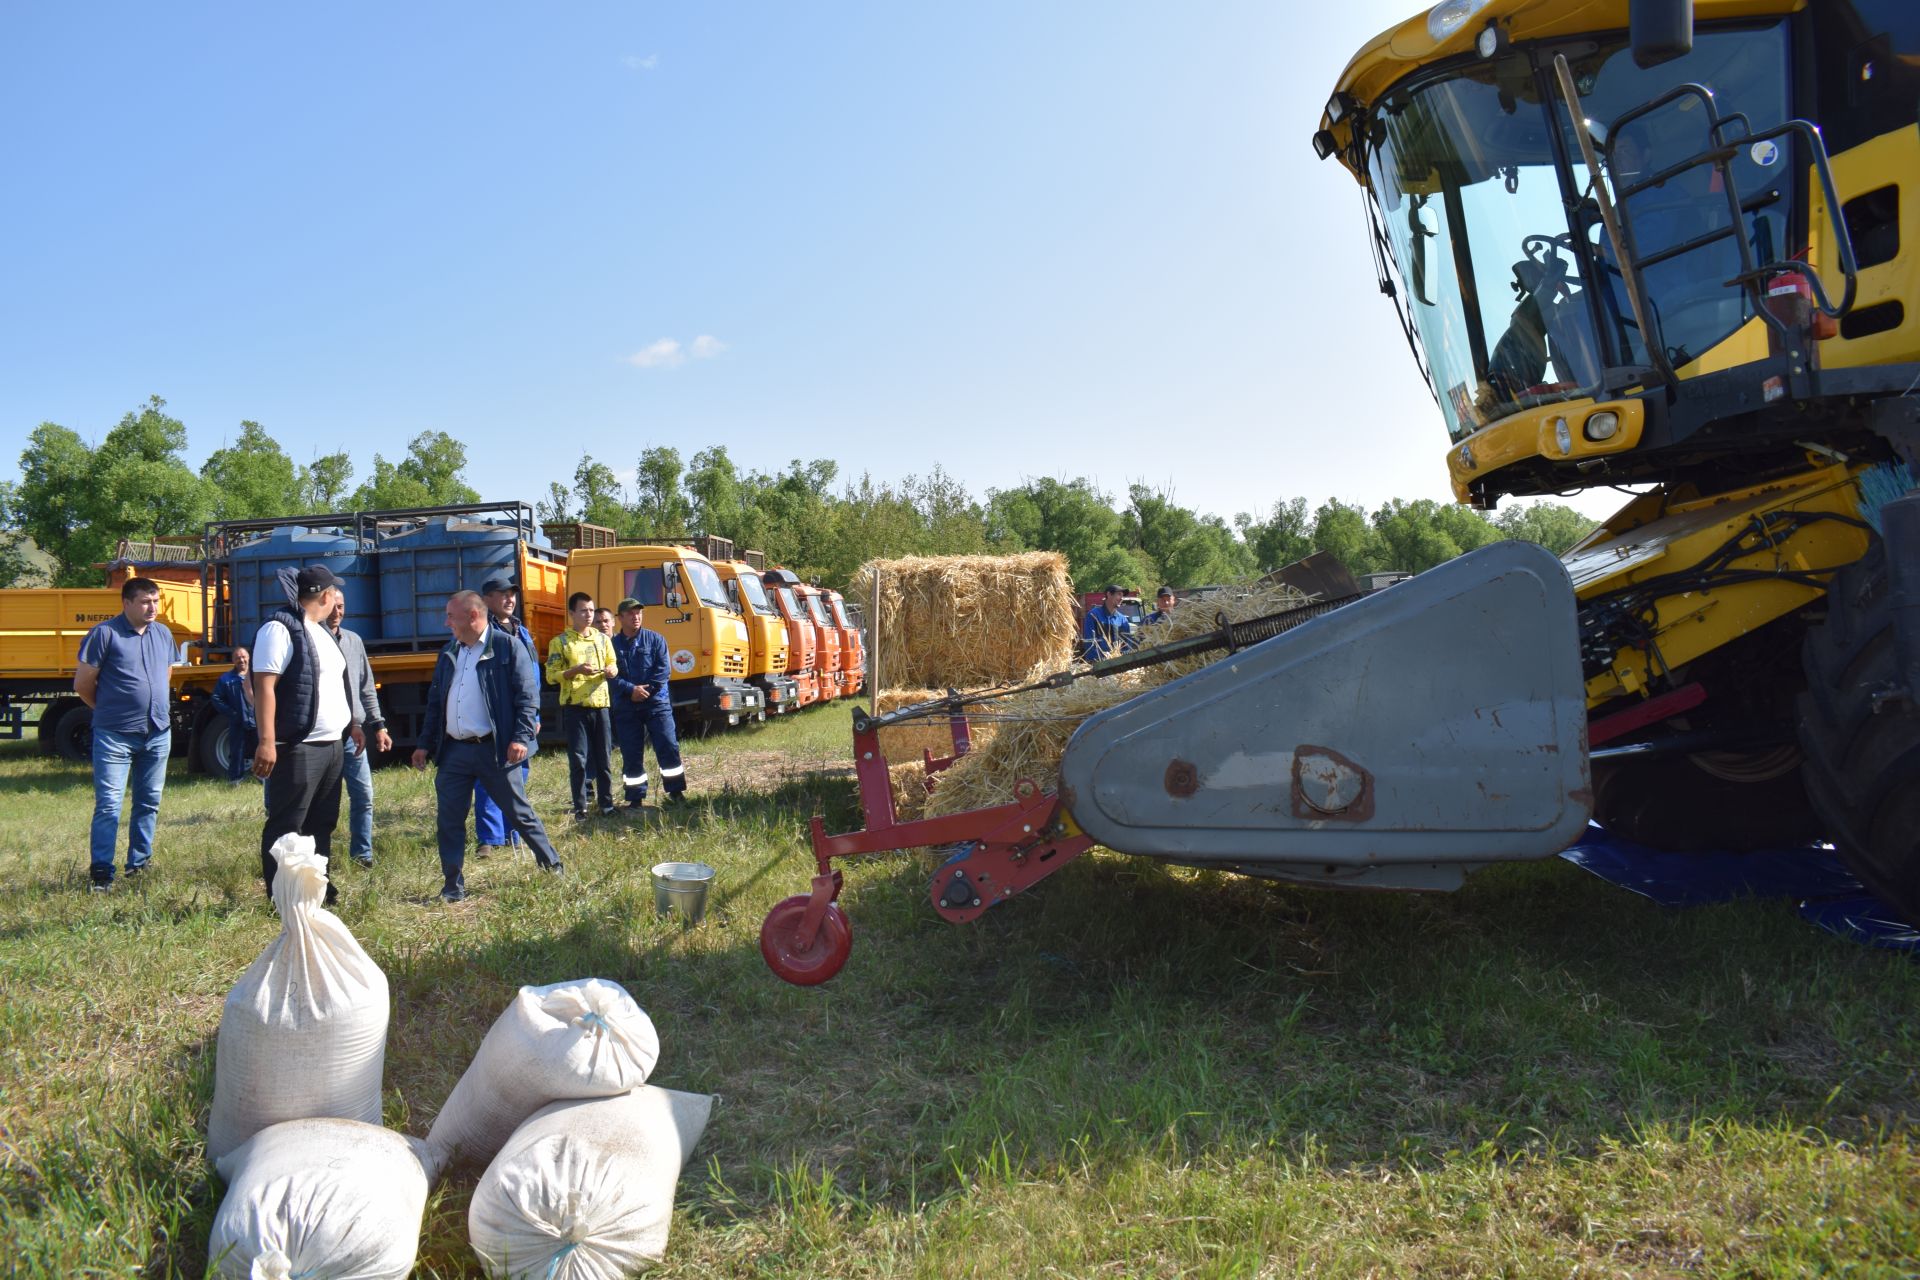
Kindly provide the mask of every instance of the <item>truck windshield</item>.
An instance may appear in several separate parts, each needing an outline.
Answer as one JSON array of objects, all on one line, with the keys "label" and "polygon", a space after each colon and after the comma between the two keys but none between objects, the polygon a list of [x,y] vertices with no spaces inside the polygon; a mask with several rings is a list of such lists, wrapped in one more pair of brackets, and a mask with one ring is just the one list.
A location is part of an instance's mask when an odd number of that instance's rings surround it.
[{"label": "truck windshield", "polygon": [[696,594],[703,603],[732,611],[733,605],[718,574],[709,562],[697,560],[684,560],[680,562],[687,573]]},{"label": "truck windshield", "polygon": [[809,614],[813,621],[823,629],[832,626],[822,608],[819,595],[815,594],[809,594],[803,598]]},{"label": "truck windshield", "polygon": [[797,595],[791,587],[782,586],[777,588],[777,594],[784,607],[787,616],[797,620],[805,619],[808,615],[804,607],[799,603]]},{"label": "truck windshield", "polygon": [[835,595],[834,597],[828,597],[828,604],[834,618],[836,625],[843,629],[852,629],[852,625],[849,621],[841,599]]},{"label": "truck windshield", "polygon": [[[1369,162],[1371,186],[1409,317],[1452,439],[1459,440],[1501,417],[1596,390],[1606,367],[1646,365],[1647,358],[1568,117],[1553,87],[1552,45],[1458,66],[1452,74],[1393,89],[1380,101]],[[1699,32],[1692,54],[1648,70],[1635,67],[1624,39],[1565,46],[1590,137],[1612,143],[1614,191],[1695,157],[1710,144],[1699,99],[1684,98],[1607,135],[1614,119],[1682,83],[1701,83],[1714,93],[1721,114],[1744,112],[1757,132],[1786,119],[1784,26],[1775,25]],[[1647,266],[1642,276],[1667,358],[1678,368],[1730,334],[1753,314],[1742,290],[1726,283],[1739,269],[1738,246],[1727,238]],[[1732,216],[1715,169],[1702,162],[1621,203],[1642,260],[1729,224]],[[1783,257],[1793,167],[1782,140],[1739,149],[1732,167],[1746,213],[1742,226],[1762,263]]]},{"label": "truck windshield", "polygon": [[750,572],[741,572],[737,578],[742,594],[755,613],[772,615],[776,612],[766,594],[762,580],[758,574]]}]

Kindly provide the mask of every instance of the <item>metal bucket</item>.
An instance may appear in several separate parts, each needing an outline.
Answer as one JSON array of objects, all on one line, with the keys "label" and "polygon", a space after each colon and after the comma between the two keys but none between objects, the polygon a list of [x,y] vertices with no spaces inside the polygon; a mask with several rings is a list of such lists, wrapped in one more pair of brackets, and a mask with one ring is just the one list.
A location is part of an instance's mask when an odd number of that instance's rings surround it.
[{"label": "metal bucket", "polygon": [[676,912],[689,924],[698,924],[704,916],[708,890],[716,874],[715,869],[707,864],[694,862],[663,862],[652,866],[651,873],[657,914],[664,915]]}]

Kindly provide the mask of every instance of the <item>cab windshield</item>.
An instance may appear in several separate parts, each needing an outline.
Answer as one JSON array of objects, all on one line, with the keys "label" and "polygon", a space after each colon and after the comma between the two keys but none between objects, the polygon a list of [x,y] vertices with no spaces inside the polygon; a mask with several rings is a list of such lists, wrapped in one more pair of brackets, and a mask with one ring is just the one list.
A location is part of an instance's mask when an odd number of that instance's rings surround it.
[{"label": "cab windshield", "polygon": [[823,628],[832,626],[825,614],[818,595],[811,594],[803,597],[809,614],[815,623]]},{"label": "cab windshield", "polygon": [[720,578],[710,563],[703,561],[687,560],[681,562],[698,597],[705,603],[712,606],[732,610],[733,605]]},{"label": "cab windshield", "polygon": [[828,605],[834,618],[836,625],[843,629],[852,629],[852,625],[849,621],[841,599],[837,597],[828,597]]},{"label": "cab windshield", "polygon": [[779,586],[777,590],[778,597],[784,606],[787,616],[796,619],[804,619],[807,615],[806,610],[799,602],[796,594],[792,588],[787,586]]},{"label": "cab windshield", "polygon": [[742,572],[737,577],[741,593],[754,612],[766,615],[773,615],[775,610],[767,596],[761,578],[756,573]]},{"label": "cab windshield", "polygon": [[[1371,188],[1409,324],[1453,440],[1523,409],[1599,392],[1605,370],[1643,368],[1650,363],[1567,111],[1554,87],[1553,56],[1565,53],[1581,97],[1581,123],[1599,154],[1611,157],[1614,193],[1697,157],[1711,145],[1702,102],[1680,98],[1610,134],[1614,120],[1680,84],[1707,86],[1721,114],[1744,113],[1756,133],[1787,118],[1784,24],[1700,31],[1691,54],[1648,70],[1636,67],[1624,39],[1522,49],[1394,88],[1375,109],[1369,161]],[[1739,248],[1731,236],[1686,248],[1734,219],[1715,167],[1702,160],[1615,204],[1630,230],[1662,356],[1677,370],[1738,329],[1754,313],[1744,290],[1727,282],[1741,270]],[[1737,149],[1731,168],[1743,204],[1740,229],[1761,264],[1793,256],[1786,240],[1794,168],[1784,139]]]}]

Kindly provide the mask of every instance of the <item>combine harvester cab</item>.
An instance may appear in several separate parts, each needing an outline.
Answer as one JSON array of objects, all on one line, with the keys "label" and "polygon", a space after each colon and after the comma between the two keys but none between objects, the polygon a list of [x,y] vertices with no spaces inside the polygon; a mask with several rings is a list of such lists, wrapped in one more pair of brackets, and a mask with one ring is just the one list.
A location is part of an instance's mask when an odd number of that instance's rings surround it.
[{"label": "combine harvester cab", "polygon": [[789,672],[794,663],[787,625],[773,604],[758,570],[744,560],[714,560],[714,566],[749,633],[748,681],[763,693],[765,711],[770,714],[786,714],[801,706],[798,678]]},{"label": "combine harvester cab", "polygon": [[643,625],[665,637],[671,669],[670,695],[677,718],[701,731],[765,717],[764,691],[749,682],[750,644],[748,625],[734,605],[714,564],[700,552],[679,544],[651,543],[576,550],[569,558],[568,592],[587,590],[597,602],[612,604],[628,596],[642,603]]},{"label": "combine harvester cab", "polygon": [[820,640],[810,615],[793,590],[799,580],[790,572],[776,568],[765,571],[762,576],[767,595],[787,630],[790,674],[796,681],[798,704],[804,707],[832,696],[820,667]]}]

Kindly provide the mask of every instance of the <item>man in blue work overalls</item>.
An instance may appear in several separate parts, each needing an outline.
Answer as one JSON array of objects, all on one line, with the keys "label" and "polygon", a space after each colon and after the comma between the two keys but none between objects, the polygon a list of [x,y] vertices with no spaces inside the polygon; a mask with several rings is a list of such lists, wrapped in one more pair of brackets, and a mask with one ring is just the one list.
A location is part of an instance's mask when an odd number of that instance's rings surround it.
[{"label": "man in blue work overalls", "polygon": [[[533,639],[528,629],[515,615],[518,598],[517,586],[510,579],[497,577],[484,582],[482,593],[489,615],[489,625],[519,639],[537,669],[542,665],[535,651]],[[484,858],[510,841],[517,847],[519,843],[518,835],[509,833],[502,811],[480,784],[475,782],[473,807],[475,834],[478,847],[475,857]],[[520,766],[525,787],[530,772],[531,750],[528,759]],[[531,749],[537,752],[537,737]],[[536,713],[536,735],[539,721]]]},{"label": "man in blue work overalls", "polygon": [[622,755],[622,780],[628,805],[636,808],[644,802],[648,786],[643,751],[651,739],[668,803],[679,802],[686,789],[686,778],[677,741],[669,689],[670,671],[665,638],[641,627],[643,609],[639,601],[630,597],[622,600],[616,609],[619,627],[612,640],[617,659],[617,671],[610,679],[613,727]]}]

